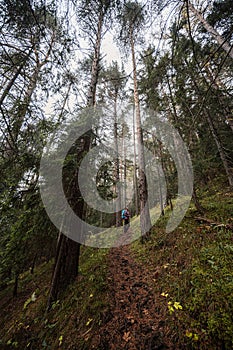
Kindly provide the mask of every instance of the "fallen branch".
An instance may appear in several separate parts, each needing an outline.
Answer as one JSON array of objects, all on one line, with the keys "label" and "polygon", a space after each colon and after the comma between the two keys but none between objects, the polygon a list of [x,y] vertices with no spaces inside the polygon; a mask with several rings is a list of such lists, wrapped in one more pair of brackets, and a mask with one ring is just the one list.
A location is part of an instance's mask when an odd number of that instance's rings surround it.
[{"label": "fallen branch", "polygon": [[233,225],[229,224],[226,224],[214,221],[210,219],[203,217],[194,217],[195,220],[202,223],[203,222],[209,224],[210,226],[219,227],[219,228],[222,227],[227,228],[225,229],[233,230]]}]

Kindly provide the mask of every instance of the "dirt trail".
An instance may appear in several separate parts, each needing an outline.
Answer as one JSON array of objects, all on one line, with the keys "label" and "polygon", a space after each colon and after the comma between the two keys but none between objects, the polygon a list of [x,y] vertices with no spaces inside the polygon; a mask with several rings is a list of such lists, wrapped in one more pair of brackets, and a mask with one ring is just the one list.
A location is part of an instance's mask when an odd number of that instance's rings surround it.
[{"label": "dirt trail", "polygon": [[98,333],[93,338],[91,348],[101,350],[119,350],[123,349],[132,350],[159,350],[172,349],[170,342],[166,336],[165,322],[163,321],[166,311],[155,299],[159,300],[159,295],[155,296],[152,288],[150,287],[152,278],[145,267],[140,265],[134,260],[130,251],[130,247],[125,245],[118,248],[112,248],[109,255],[109,272],[110,306],[110,311],[106,316],[105,321]]}]

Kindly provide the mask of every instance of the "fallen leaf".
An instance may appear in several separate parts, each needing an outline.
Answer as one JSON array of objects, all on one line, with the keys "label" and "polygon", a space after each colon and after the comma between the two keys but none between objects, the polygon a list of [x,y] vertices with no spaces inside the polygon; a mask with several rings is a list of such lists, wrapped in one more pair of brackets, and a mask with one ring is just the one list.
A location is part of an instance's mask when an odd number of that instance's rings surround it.
[{"label": "fallen leaf", "polygon": [[86,327],[87,326],[94,320],[92,319],[90,317],[86,323]]},{"label": "fallen leaf", "polygon": [[174,306],[176,310],[177,309],[178,311],[178,309],[182,309],[182,307],[179,302],[174,302]]},{"label": "fallen leaf", "polygon": [[193,335],[193,333],[188,331],[189,330],[186,330],[186,334],[185,335],[189,338],[191,338]]},{"label": "fallen leaf", "polygon": [[167,263],[163,265],[163,268],[166,269],[169,267],[170,263]]},{"label": "fallen leaf", "polygon": [[123,339],[124,340],[127,342],[131,339],[130,334],[130,332],[124,332]]}]

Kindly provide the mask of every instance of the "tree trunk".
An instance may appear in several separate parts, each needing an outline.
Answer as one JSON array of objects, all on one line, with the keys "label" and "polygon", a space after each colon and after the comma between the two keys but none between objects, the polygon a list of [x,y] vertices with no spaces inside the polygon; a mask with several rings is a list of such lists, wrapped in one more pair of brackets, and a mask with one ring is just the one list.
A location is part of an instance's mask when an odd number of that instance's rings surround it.
[{"label": "tree trunk", "polygon": [[126,174],[127,169],[126,160],[126,140],[125,142],[126,134],[125,124],[124,120],[122,124],[121,137],[121,145],[120,150],[121,154],[120,171],[120,175],[119,173],[121,183],[122,185],[122,191],[121,204],[121,208],[126,207],[126,184],[127,178]]},{"label": "tree trunk", "polygon": [[103,22],[103,16],[104,16],[102,11],[100,11],[97,30],[97,35],[95,45],[93,63],[92,61],[91,79],[87,100],[87,106],[90,107],[95,106],[96,102],[96,89],[99,73],[100,50],[101,42],[101,37]]},{"label": "tree trunk", "polygon": [[227,118],[227,122],[232,130],[233,132],[233,116],[228,116]]},{"label": "tree trunk", "polygon": [[27,59],[30,55],[34,48],[35,60],[36,64],[35,65],[34,70],[31,76],[23,99],[17,108],[18,102],[17,100],[14,109],[16,110],[16,114],[12,122],[11,138],[12,146],[8,140],[8,145],[6,153],[9,158],[13,153],[14,146],[17,142],[20,130],[22,126],[31,101],[32,96],[37,86],[39,75],[42,68],[47,62],[52,49],[53,44],[54,42],[55,34],[53,33],[49,47],[49,48],[45,55],[44,59],[40,61],[38,52],[33,44],[31,51],[25,59],[25,60],[16,72],[14,76],[9,83],[2,96],[0,102],[0,106],[3,102],[5,97],[5,93],[9,91],[11,87],[20,73]]},{"label": "tree trunk", "polygon": [[221,107],[224,117],[226,124],[228,124],[231,129],[232,133],[233,131],[233,120],[230,106],[225,104],[224,105],[223,97],[224,97],[222,93],[218,94],[219,90],[221,89],[225,89],[226,91],[226,88],[222,82],[220,81],[219,77],[214,77],[213,73],[209,67],[207,65],[204,67],[209,80],[214,89],[216,90],[219,103]]},{"label": "tree trunk", "polygon": [[225,170],[227,175],[229,184],[232,189],[233,187],[233,175],[231,169],[228,165],[227,159],[223,148],[216,131],[212,120],[210,116],[210,115],[209,111],[205,111],[205,115],[208,123],[214,140],[218,149],[219,153],[221,159]]},{"label": "tree trunk", "polygon": [[[47,311],[51,308],[52,302],[56,300],[60,291],[64,290],[68,284],[72,283],[77,276],[78,272],[80,249],[80,243],[74,241],[67,237],[61,233],[59,237],[53,274],[50,289],[47,307]],[[100,10],[97,29],[97,33],[94,51],[94,56],[92,64],[91,76],[91,80],[87,98],[87,107],[95,106],[96,87],[98,79],[99,70],[100,52],[101,36],[103,21],[103,12]],[[77,207],[74,213],[84,220],[84,201],[82,200],[77,201],[77,199],[82,197],[77,185],[75,195]],[[79,156],[81,156],[90,150],[90,148],[92,137],[89,133],[85,138],[83,148]],[[75,181],[79,180],[76,177]]]},{"label": "tree trunk", "polygon": [[30,270],[30,273],[33,274],[34,274],[34,270],[36,262],[37,256],[37,252],[34,256]]},{"label": "tree trunk", "polygon": [[22,101],[17,109],[17,115],[15,116],[15,120],[13,121],[12,132],[14,143],[17,143],[17,141],[19,134],[21,128],[25,119],[26,114],[28,110],[31,100],[32,95],[36,88],[40,70],[42,66],[41,64],[37,62],[36,67],[35,65],[34,71],[30,79],[29,84],[25,93],[25,95],[23,101]]},{"label": "tree trunk", "polygon": [[118,201],[116,207],[116,227],[120,227],[121,225],[121,191],[118,191],[117,193],[117,185],[119,185],[120,178],[119,171],[119,165],[118,146],[118,132],[117,113],[117,95],[115,95],[114,100],[114,139],[116,155],[115,164],[115,179],[116,183],[115,188],[115,193],[118,199]]},{"label": "tree trunk", "polygon": [[173,205],[171,196],[169,196],[168,199],[168,203],[170,206],[170,210],[173,211]]},{"label": "tree trunk", "polygon": [[133,176],[134,184],[134,188],[135,206],[135,213],[137,217],[139,214],[139,200],[138,187],[137,170],[136,153],[136,146],[135,129],[135,107],[133,110],[133,135],[134,153],[134,169]]},{"label": "tree trunk", "polygon": [[14,283],[13,293],[13,297],[17,297],[18,291],[18,281],[19,275],[20,274],[16,273]]},{"label": "tree trunk", "polygon": [[224,40],[220,34],[205,20],[200,12],[196,10],[189,0],[185,0],[187,1],[187,5],[194,15],[202,24],[209,34],[211,34],[213,38],[217,41],[220,46],[221,47],[225,50],[230,57],[233,58],[233,47],[231,47],[229,43]]},{"label": "tree trunk", "polygon": [[59,292],[65,289],[70,283],[74,281],[77,276],[78,272],[78,266],[80,251],[80,244],[70,239],[61,233],[59,236],[55,261],[53,274],[51,283],[50,287],[50,291],[47,306],[48,311],[51,307],[52,303],[58,298]]},{"label": "tree trunk", "polygon": [[9,93],[16,80],[20,74],[27,60],[30,56],[33,50],[33,47],[32,47],[29,52],[26,56],[25,58],[17,69],[15,73],[12,78],[7,85],[0,99],[0,105],[1,107],[5,99]]},{"label": "tree trunk", "polygon": [[[204,112],[204,116],[208,124],[212,135],[217,147],[221,159],[228,178],[228,181],[231,188],[233,188],[233,176],[231,168],[228,165],[227,159],[225,154],[224,149],[217,133],[209,111],[205,108]],[[201,97],[201,91],[200,91],[197,83],[196,82],[195,77],[196,76],[192,75],[194,86],[194,88],[198,95]]]},{"label": "tree trunk", "polygon": [[[18,68],[17,68],[15,73],[11,79],[8,83],[0,98],[0,108],[4,119],[4,117],[3,104],[5,99],[8,95],[16,80],[19,76],[24,66],[31,54],[33,50],[33,46],[27,55]],[[9,136],[7,137],[6,135],[6,142],[4,156],[8,158],[14,153],[15,143],[14,133],[10,125],[7,125],[8,132]],[[5,119],[6,125],[7,123]]]},{"label": "tree trunk", "polygon": [[193,190],[193,200],[196,208],[200,214],[202,214],[206,211],[205,210],[201,204],[200,203],[196,193],[196,189],[194,185]]},{"label": "tree trunk", "polygon": [[136,119],[137,140],[138,146],[138,151],[139,173],[139,185],[140,207],[140,215],[141,235],[148,235],[151,227],[150,213],[149,210],[148,199],[147,184],[145,172],[145,162],[143,144],[143,137],[142,133],[141,120],[139,99],[137,79],[135,52],[133,34],[132,28],[130,31],[130,39],[132,59],[133,69],[134,91],[134,99]]}]

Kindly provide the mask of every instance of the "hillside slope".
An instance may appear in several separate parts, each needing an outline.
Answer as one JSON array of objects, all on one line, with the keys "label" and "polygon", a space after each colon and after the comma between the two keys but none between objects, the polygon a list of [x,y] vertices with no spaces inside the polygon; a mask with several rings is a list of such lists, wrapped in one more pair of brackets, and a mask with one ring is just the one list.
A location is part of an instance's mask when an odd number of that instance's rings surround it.
[{"label": "hillside slope", "polygon": [[53,262],[45,263],[38,267],[33,275],[28,272],[21,276],[18,298],[12,298],[12,284],[0,292],[1,323],[0,328],[0,349],[75,349],[79,350],[92,349],[126,349],[130,350],[147,349],[233,349],[233,270],[232,266],[233,256],[232,220],[233,206],[232,193],[225,191],[213,190],[203,194],[202,204],[206,209],[205,216],[215,223],[220,222],[229,226],[205,223],[196,218],[198,214],[192,205],[180,227],[167,235],[164,228],[169,212],[153,227],[150,239],[143,244],[138,240],[130,245],[109,249],[96,249],[83,247],[81,256],[80,275],[73,285],[69,286],[66,291],[54,305],[49,313],[45,315],[45,309]]}]

